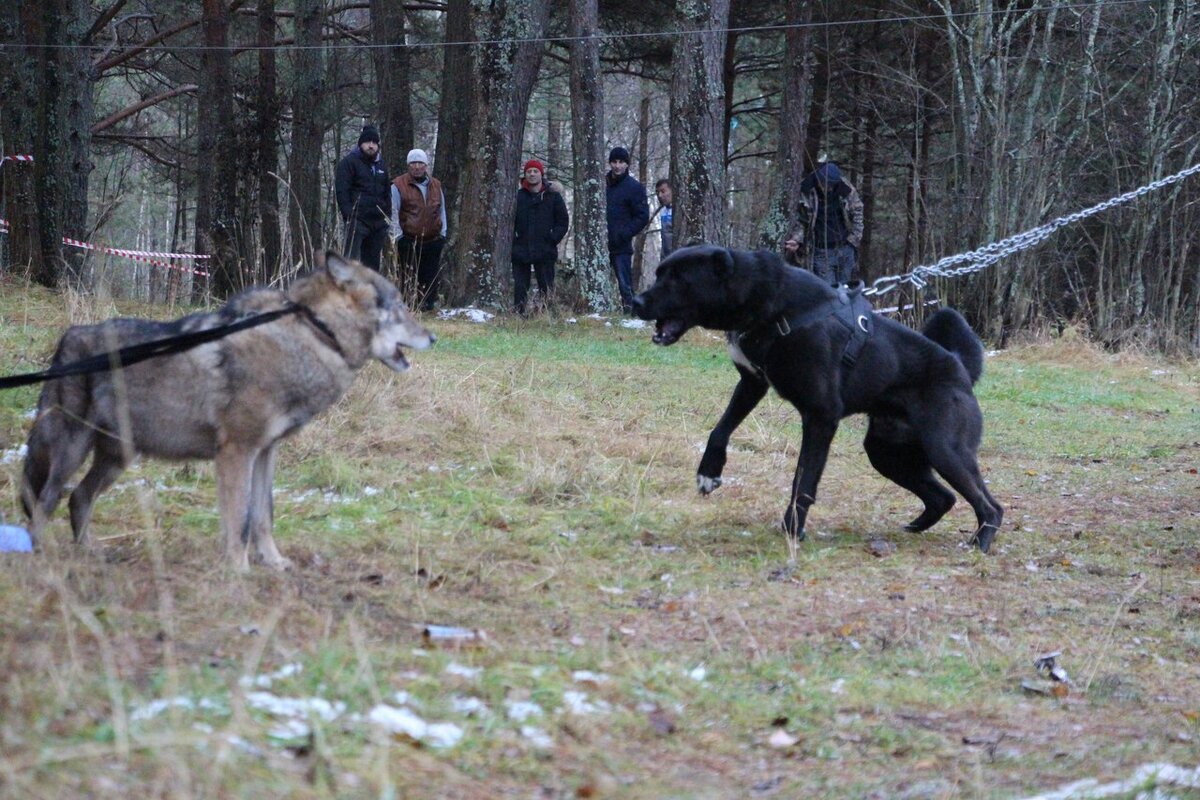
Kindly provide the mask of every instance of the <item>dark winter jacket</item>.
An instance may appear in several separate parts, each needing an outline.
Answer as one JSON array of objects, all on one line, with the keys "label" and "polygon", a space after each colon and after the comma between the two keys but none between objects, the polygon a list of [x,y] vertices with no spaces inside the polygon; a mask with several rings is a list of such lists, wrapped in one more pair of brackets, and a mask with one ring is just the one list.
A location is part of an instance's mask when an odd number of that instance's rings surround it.
[{"label": "dark winter jacket", "polygon": [[335,176],[335,193],[340,214],[345,223],[355,218],[373,229],[388,225],[391,214],[391,183],[381,155],[377,154],[371,162],[367,160],[357,145],[341,159],[337,166]]},{"label": "dark winter jacket", "polygon": [[[803,230],[791,235],[798,241],[807,241],[818,247],[836,246],[844,242],[853,245],[856,249],[860,246],[864,230],[864,207],[860,196],[849,181],[840,176],[832,185],[830,193],[834,201],[827,204],[825,195],[818,190],[816,179],[811,173],[801,184],[802,199],[800,213]],[[829,241],[826,237],[827,232],[831,236],[840,237],[842,241]],[[836,211],[836,218],[830,213]]]},{"label": "dark winter jacket", "polygon": [[538,192],[534,192],[524,185],[517,191],[512,248],[512,261],[519,263],[538,263],[557,260],[557,245],[565,236],[569,226],[569,216],[565,202],[561,194],[550,189],[543,183]]},{"label": "dark winter jacket", "polygon": [[610,254],[629,254],[633,252],[632,239],[645,227],[649,220],[649,208],[645,190],[641,183],[627,173],[619,178],[615,178],[611,171],[607,175],[607,190],[606,194],[607,208],[608,245]]}]

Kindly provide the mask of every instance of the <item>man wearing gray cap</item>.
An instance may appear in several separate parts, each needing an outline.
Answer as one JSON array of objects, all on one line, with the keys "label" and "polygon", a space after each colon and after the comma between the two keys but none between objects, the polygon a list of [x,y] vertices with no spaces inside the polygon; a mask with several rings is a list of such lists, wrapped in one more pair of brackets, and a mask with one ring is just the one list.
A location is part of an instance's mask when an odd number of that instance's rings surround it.
[{"label": "man wearing gray cap", "polygon": [[413,307],[426,311],[432,310],[436,304],[440,279],[440,259],[447,232],[447,221],[444,195],[440,181],[428,174],[428,156],[424,150],[414,148],[407,155],[408,171],[394,178],[391,193],[391,227],[396,246],[403,291],[407,300],[411,300]]}]

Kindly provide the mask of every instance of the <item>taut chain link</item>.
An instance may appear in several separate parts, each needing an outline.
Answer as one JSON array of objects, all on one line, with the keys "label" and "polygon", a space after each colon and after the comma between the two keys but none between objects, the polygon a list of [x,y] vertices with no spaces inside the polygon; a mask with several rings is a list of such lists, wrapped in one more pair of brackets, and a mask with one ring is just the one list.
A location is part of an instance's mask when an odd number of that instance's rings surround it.
[{"label": "taut chain link", "polygon": [[[968,252],[945,257],[932,265],[919,266],[904,275],[879,277],[863,293],[867,295],[881,295],[898,288],[901,283],[910,283],[919,288],[924,287],[932,277],[956,277],[980,271],[1001,259],[1042,242],[1060,228],[1135,199],[1200,172],[1200,163],[1186,169],[1082,210],[1060,217],[1040,226]],[[952,264],[966,264],[949,270]]]}]

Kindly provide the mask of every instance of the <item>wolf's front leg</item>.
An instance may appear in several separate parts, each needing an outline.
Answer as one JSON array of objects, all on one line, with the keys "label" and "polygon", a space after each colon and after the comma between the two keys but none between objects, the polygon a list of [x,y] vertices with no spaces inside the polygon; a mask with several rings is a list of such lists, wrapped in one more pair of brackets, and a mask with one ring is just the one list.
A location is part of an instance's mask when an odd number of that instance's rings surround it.
[{"label": "wolf's front leg", "polygon": [[738,369],[741,376],[725,412],[711,433],[697,472],[697,485],[701,494],[708,495],[721,485],[721,476],[726,460],[727,444],[733,432],[766,394],[769,384],[739,365]]},{"label": "wolf's front leg", "polygon": [[250,535],[250,504],[253,467],[257,452],[227,445],[219,449],[215,460],[220,520],[226,562],[235,570],[244,572],[249,570],[248,546]]},{"label": "wolf's front leg", "polygon": [[277,445],[272,445],[260,453],[254,463],[252,481],[251,497],[249,507],[250,519],[249,523],[250,535],[259,558],[267,567],[282,571],[292,569],[292,562],[280,554],[273,539],[273,477],[276,460]]}]

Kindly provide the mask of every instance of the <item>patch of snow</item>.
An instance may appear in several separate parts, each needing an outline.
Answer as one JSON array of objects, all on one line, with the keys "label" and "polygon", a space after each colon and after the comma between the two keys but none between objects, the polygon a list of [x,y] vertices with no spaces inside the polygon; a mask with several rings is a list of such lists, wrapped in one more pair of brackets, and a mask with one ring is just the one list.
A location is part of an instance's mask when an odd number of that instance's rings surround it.
[{"label": "patch of snow", "polygon": [[284,679],[300,673],[302,670],[302,665],[295,663],[291,663],[283,666],[273,673],[261,675],[253,677],[249,676],[242,676],[239,680],[239,685],[243,688],[268,688],[272,686],[274,681]]},{"label": "patch of snow", "polygon": [[479,323],[485,323],[492,319],[495,315],[482,309],[477,308],[473,306],[463,308],[447,309],[440,310],[437,315],[439,319],[447,320],[457,317],[461,317],[465,318],[469,321]]},{"label": "patch of snow", "polygon": [[602,700],[590,701],[586,693],[572,690],[568,690],[563,693],[564,706],[571,714],[584,715],[608,712],[611,708],[608,703]]},{"label": "patch of snow", "polygon": [[706,679],[707,671],[704,664],[700,664],[688,672],[689,677],[698,682],[702,682]]},{"label": "patch of snow", "polygon": [[527,739],[536,747],[540,749],[549,749],[553,747],[554,741],[545,731],[538,727],[525,725],[520,728],[521,734]]},{"label": "patch of snow", "polygon": [[346,704],[340,701],[333,703],[320,697],[304,698],[294,698],[282,697],[266,692],[248,692],[245,699],[249,706],[278,717],[301,719],[316,717],[328,722],[332,721],[346,711]]},{"label": "patch of snow", "polygon": [[533,716],[540,716],[544,713],[542,708],[537,704],[529,701],[505,700],[506,712],[509,719],[517,722],[521,722]]},{"label": "patch of snow", "polygon": [[463,729],[452,723],[429,723],[407,709],[380,704],[374,707],[367,714],[367,720],[393,734],[403,734],[436,748],[446,748],[455,746],[463,737]]},{"label": "patch of snow", "polygon": [[0,464],[5,464],[16,463],[24,459],[28,452],[26,444],[21,444],[20,446],[3,451],[0,455]]},{"label": "patch of snow", "polygon": [[586,670],[577,670],[572,673],[572,679],[577,682],[582,682],[603,683],[609,681],[609,676],[603,673],[599,673]]},{"label": "patch of snow", "polygon": [[479,677],[482,673],[482,668],[474,668],[452,662],[445,667],[445,673],[468,679],[473,680]]},{"label": "patch of snow", "polygon": [[453,696],[451,699],[451,708],[457,713],[469,716],[483,716],[488,714],[490,710],[486,704],[478,698],[469,696]]},{"label": "patch of snow", "polygon": [[643,329],[647,327],[647,323],[643,320],[639,319],[622,319],[619,324],[622,328],[633,329]]},{"label": "patch of snow", "polygon": [[161,698],[134,709],[129,716],[130,721],[135,722],[143,721],[153,718],[174,707],[190,710],[198,709],[216,711],[226,710],[210,698],[201,698],[198,702],[185,696],[170,698]]},{"label": "patch of snow", "polygon": [[[1089,800],[1117,796],[1128,796],[1135,793],[1137,797],[1167,797],[1174,796],[1171,792],[1163,793],[1158,789],[1200,789],[1200,768],[1188,769],[1165,763],[1147,763],[1137,768],[1129,779],[1102,784],[1092,778],[1077,781],[1050,792],[1030,797],[1024,800]],[[1151,793],[1143,792],[1150,786],[1156,790]]]}]

